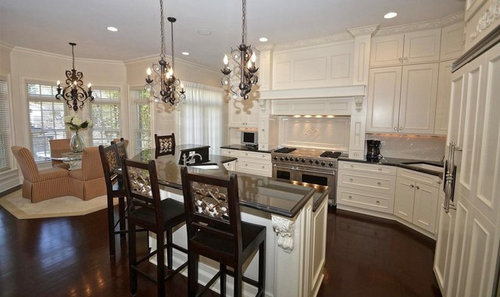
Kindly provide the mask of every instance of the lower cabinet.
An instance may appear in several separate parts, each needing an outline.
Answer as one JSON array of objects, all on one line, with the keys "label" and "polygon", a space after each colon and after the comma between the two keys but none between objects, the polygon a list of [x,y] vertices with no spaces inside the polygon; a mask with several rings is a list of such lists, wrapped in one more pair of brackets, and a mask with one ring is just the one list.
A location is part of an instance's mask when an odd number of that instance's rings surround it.
[{"label": "lower cabinet", "polygon": [[439,198],[439,191],[441,182],[440,177],[398,167],[345,161],[339,161],[337,197],[338,208],[367,214],[397,220],[432,238],[436,233]]},{"label": "lower cabinet", "polygon": [[408,222],[413,224],[431,233],[435,233],[437,217],[437,210],[439,199],[439,190],[440,178],[409,170],[398,168],[398,172],[396,181],[396,185],[394,209],[394,214]]},{"label": "lower cabinet", "polygon": [[240,150],[230,149],[221,149],[221,156],[234,157],[238,159],[235,161],[229,162],[224,165],[227,170],[258,175],[262,176],[271,177],[272,175],[272,171],[271,154],[264,152],[257,152]]},{"label": "lower cabinet", "polygon": [[223,166],[227,169],[225,170],[231,171],[235,171],[236,165],[236,161],[231,161],[229,162],[223,163]]}]

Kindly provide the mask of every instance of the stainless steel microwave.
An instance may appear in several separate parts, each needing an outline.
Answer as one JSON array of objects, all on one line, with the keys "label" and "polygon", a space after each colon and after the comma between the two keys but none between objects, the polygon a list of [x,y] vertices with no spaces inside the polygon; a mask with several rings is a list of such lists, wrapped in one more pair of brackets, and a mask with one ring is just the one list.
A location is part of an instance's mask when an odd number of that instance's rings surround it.
[{"label": "stainless steel microwave", "polygon": [[256,132],[252,132],[242,131],[241,134],[241,144],[244,145],[258,145],[258,133]]}]

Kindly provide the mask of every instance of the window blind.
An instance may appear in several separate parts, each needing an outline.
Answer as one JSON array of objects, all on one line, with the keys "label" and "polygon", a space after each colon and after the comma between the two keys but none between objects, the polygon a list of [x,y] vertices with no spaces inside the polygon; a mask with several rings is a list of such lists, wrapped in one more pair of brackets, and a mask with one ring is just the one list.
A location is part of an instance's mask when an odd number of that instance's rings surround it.
[{"label": "window blind", "polygon": [[94,100],[90,105],[90,110],[91,118],[93,122],[93,126],[91,131],[92,143],[93,146],[104,145],[109,145],[113,139],[121,137],[120,112],[120,88],[108,88],[104,87],[93,90]]},{"label": "window blind", "polygon": [[149,96],[148,92],[142,88],[132,88],[130,91],[130,95],[132,99],[134,106],[134,115],[135,121],[134,125],[135,129],[134,137],[135,149],[136,153],[137,153],[145,149],[151,148],[152,144],[151,133],[151,110],[149,100]]},{"label": "window blind", "polygon": [[10,115],[9,111],[8,90],[7,80],[0,77],[0,172],[6,170],[10,168],[9,154],[10,150]]},{"label": "window blind", "polygon": [[67,137],[64,121],[65,111],[65,102],[54,99],[57,92],[56,86],[47,83],[35,82],[26,82],[26,92],[29,105],[29,115],[31,143],[31,149],[36,162],[41,162],[50,161],[50,146],[49,141],[52,139],[62,139]]}]

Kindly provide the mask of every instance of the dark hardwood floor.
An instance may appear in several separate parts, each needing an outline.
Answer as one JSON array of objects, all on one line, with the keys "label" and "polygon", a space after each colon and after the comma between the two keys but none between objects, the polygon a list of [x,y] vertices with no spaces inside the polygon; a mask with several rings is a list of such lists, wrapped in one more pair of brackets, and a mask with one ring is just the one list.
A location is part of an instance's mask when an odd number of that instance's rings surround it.
[{"label": "dark hardwood floor", "polygon": [[[0,207],[0,297],[13,296],[33,297],[52,296],[130,296],[128,289],[128,271],[125,241],[117,240],[118,251],[114,260],[109,258],[106,228],[106,214],[105,210],[77,217],[18,220],[4,209]],[[376,297],[404,296],[435,297],[440,296],[432,270],[434,243],[404,227],[381,220],[376,220],[340,211],[328,215],[327,261],[325,271],[325,280],[317,296]],[[179,275],[175,277],[167,283],[167,295],[172,296],[185,296],[187,286],[185,278]],[[153,283],[146,280],[139,280],[139,288],[137,296],[156,296]],[[138,237],[143,253],[146,248],[146,234],[142,231]],[[204,296],[217,296],[213,292]]]}]

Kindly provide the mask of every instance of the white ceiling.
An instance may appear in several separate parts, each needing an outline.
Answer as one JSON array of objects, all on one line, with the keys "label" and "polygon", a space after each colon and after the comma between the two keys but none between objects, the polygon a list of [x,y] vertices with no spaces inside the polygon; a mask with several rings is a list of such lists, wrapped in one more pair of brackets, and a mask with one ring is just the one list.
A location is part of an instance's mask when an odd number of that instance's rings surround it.
[{"label": "white ceiling", "polygon": [[[159,29],[159,0],[0,0],[0,41],[13,45],[67,55],[72,55],[68,41],[76,42],[75,55],[79,58],[89,58],[119,60],[125,60],[158,54],[160,46]],[[247,0],[248,43],[259,46],[258,37],[265,36],[269,38],[268,44],[277,44],[291,42],[298,40],[324,37],[343,32],[348,28],[376,24],[384,27],[440,18],[462,11],[464,6],[464,0]],[[241,36],[241,0],[164,0],[167,15],[178,18],[174,28],[176,57],[215,68],[220,66],[223,54],[239,44]],[[399,15],[395,19],[385,20],[382,16],[389,11],[396,11]],[[114,34],[106,30],[106,26],[115,26],[120,30]],[[199,35],[198,30],[207,30],[213,32],[208,36]],[[181,51],[187,51],[192,54],[186,57],[180,55]],[[168,53],[170,53],[170,42],[168,42]]]}]

